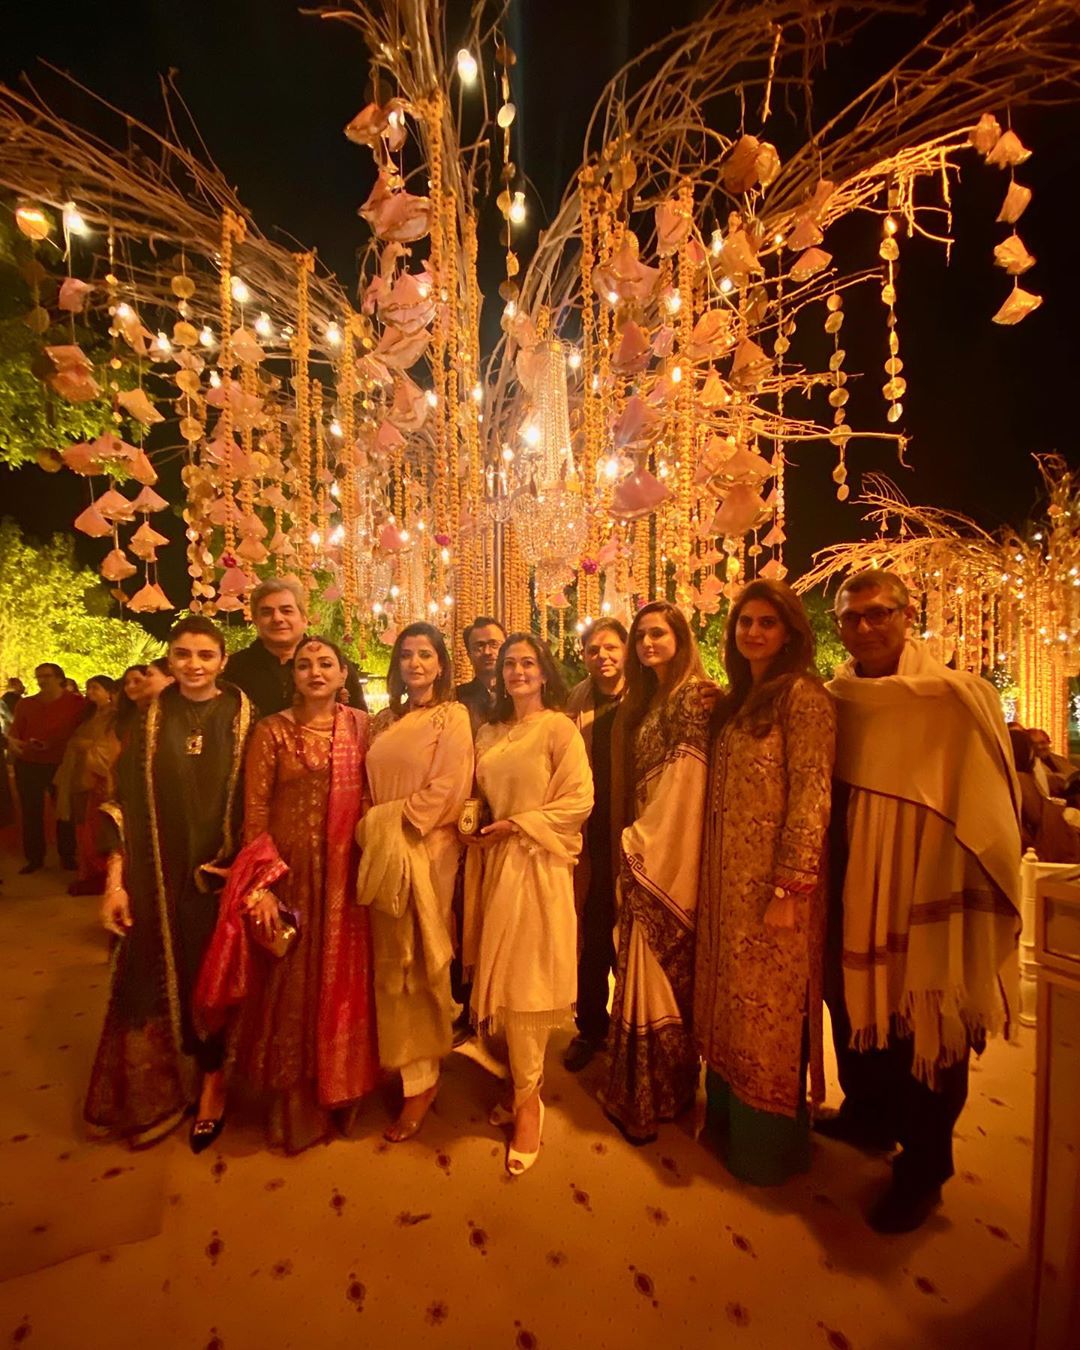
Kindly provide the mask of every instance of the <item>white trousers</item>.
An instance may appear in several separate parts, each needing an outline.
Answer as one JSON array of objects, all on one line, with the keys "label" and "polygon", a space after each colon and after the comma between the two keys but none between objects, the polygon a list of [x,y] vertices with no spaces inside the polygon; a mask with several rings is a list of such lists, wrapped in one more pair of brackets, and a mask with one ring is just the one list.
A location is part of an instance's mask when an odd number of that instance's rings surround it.
[{"label": "white trousers", "polygon": [[402,1080],[403,1094],[405,1098],[417,1096],[433,1087],[438,1083],[440,1072],[440,1060],[436,1058],[422,1058],[403,1066],[400,1071]]},{"label": "white trousers", "polygon": [[508,1026],[505,1031],[513,1089],[513,1102],[515,1111],[541,1086],[543,1079],[543,1068],[549,1030],[535,1031]]}]

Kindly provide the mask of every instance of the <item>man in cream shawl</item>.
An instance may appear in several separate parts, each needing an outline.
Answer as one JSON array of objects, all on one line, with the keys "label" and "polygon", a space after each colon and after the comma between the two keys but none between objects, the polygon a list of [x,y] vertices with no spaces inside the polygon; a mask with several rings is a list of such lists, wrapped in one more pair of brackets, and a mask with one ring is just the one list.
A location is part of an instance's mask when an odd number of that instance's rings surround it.
[{"label": "man in cream shawl", "polygon": [[948,669],[907,633],[915,612],[903,581],[887,571],[863,571],[847,581],[837,595],[835,615],[850,657],[827,687],[838,706],[829,956],[826,984],[844,1101],[837,1116],[819,1121],[819,1132],[864,1147],[890,1149],[899,1142],[891,1184],[867,1216],[877,1232],[906,1232],[920,1226],[940,1199],[940,1186],[952,1173],[952,1130],[966,1099],[970,1048],[981,1050],[989,1033],[1006,1032],[1014,1009],[1020,848],[1017,785],[1004,720],[995,691],[977,677]]}]

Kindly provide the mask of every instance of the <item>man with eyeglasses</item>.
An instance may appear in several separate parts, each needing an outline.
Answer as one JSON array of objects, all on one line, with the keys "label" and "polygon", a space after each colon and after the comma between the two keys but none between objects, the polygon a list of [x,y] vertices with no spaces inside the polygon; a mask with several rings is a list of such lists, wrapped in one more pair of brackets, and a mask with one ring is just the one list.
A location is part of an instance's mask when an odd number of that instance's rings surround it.
[{"label": "man with eyeglasses", "polygon": [[1017,1010],[1013,995],[1018,933],[1019,795],[999,698],[988,682],[944,667],[908,629],[916,614],[903,580],[891,572],[870,570],[847,579],[836,598],[835,620],[851,659],[839,668],[828,687],[837,704],[838,729],[832,828],[831,892],[825,982],[844,1100],[838,1113],[817,1122],[820,1133],[869,1150],[902,1149],[893,1162],[892,1181],[866,1217],[876,1231],[896,1234],[917,1229],[940,1200],[942,1184],[953,1174],[952,1130],[966,1100],[971,1047],[980,1053],[989,1034],[1006,1031]]}]

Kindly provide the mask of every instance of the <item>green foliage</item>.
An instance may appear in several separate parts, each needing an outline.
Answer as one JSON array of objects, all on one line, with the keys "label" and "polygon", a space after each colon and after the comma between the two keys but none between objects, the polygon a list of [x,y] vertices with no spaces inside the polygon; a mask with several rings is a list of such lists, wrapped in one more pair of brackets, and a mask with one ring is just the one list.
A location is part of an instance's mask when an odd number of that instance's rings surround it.
[{"label": "green foliage", "polygon": [[128,665],[151,660],[164,653],[164,646],[134,619],[119,619],[102,612],[104,593],[96,573],[75,563],[73,540],[58,535],[40,546],[24,539],[13,520],[0,520],[0,673],[5,678],[19,676],[32,688],[33,668],[42,661],[55,661],[80,684],[96,673],[118,676]]}]

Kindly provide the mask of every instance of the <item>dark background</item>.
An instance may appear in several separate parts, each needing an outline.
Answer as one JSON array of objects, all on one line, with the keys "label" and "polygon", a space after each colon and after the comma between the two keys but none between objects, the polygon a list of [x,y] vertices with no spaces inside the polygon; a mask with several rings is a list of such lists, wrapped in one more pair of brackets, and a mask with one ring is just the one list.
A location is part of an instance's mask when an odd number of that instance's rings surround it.
[{"label": "dark background", "polygon": [[[968,157],[953,196],[955,244],[948,264],[943,248],[920,241],[902,243],[897,326],[908,380],[904,424],[911,437],[905,470],[890,447],[853,441],[848,453],[853,499],[865,471],[886,471],[911,501],[954,508],[990,527],[1023,521],[1035,507],[1040,483],[1031,454],[1056,450],[1080,466],[1075,437],[1078,282],[1075,196],[1080,108],[1017,110],[1012,126],[1035,154],[1017,173],[1035,195],[1018,228],[1038,263],[1022,284],[1045,297],[1043,307],[1014,329],[989,322],[1012,284],[992,263],[992,247],[1005,233],[994,221],[1007,185],[1005,174]],[[141,120],[162,125],[158,75],[171,70],[212,155],[266,233],[314,246],[351,291],[356,283],[355,255],[367,232],[355,213],[372,184],[371,155],[346,141],[341,129],[366,101],[367,66],[358,32],[302,14],[292,0],[216,0],[212,6],[145,0],[61,3],[5,6],[0,78],[11,84],[26,70],[54,107],[81,124],[94,125],[93,105],[38,64],[51,61]],[[522,246],[553,210],[578,163],[588,114],[607,79],[637,51],[708,8],[704,0],[512,0],[506,30],[518,55],[514,95],[519,111],[515,155],[536,189]],[[788,482],[790,567],[803,571],[814,548],[863,533],[858,505],[836,503],[831,475],[836,453],[828,446],[797,448]],[[850,48],[835,50],[814,89],[819,119],[907,49],[928,24],[913,13],[881,16]],[[852,423],[885,430],[881,364],[886,356],[884,312],[873,286],[847,304],[847,370],[867,374],[852,399]],[[70,473],[47,476],[36,467],[0,472],[0,509],[38,535],[65,528],[85,503],[83,483]],[[862,215],[825,240],[845,268],[875,264],[878,219]],[[482,257],[487,324],[498,317],[499,252],[495,247]],[[183,559],[177,547],[162,573],[167,587],[183,593]],[[451,5],[448,48],[454,51],[457,8]],[[497,219],[490,205],[483,221],[493,238]],[[100,546],[79,542],[88,559],[98,560]],[[820,321],[807,315],[802,324],[811,332]]]}]

